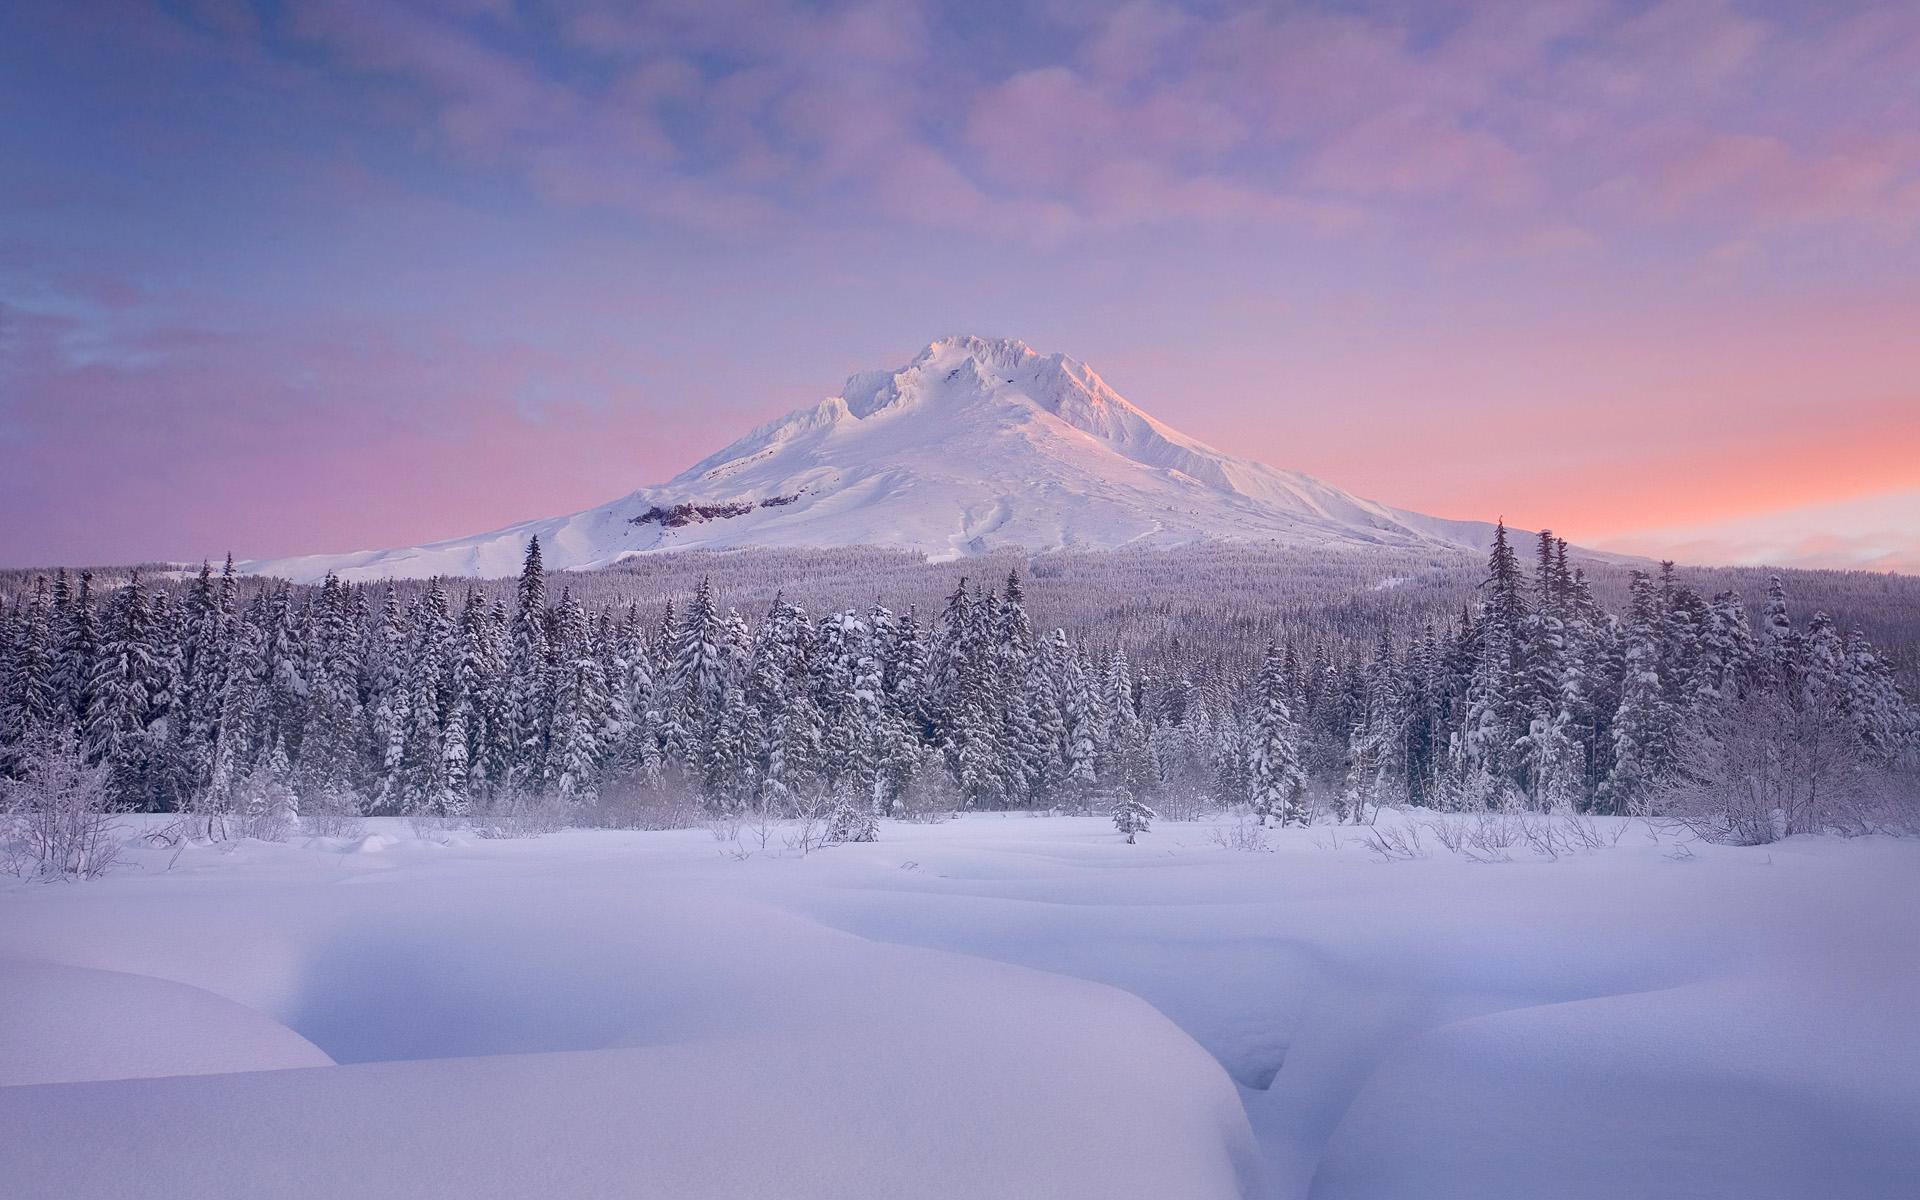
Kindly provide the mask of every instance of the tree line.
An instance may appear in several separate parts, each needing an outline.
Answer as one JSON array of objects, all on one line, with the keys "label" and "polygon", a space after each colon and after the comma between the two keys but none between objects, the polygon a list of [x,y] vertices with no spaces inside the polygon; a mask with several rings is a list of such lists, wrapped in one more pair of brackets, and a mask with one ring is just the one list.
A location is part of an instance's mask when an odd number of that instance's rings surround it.
[{"label": "tree line", "polygon": [[0,615],[0,775],[19,779],[56,745],[103,769],[112,803],[123,810],[223,812],[268,802],[310,811],[462,817],[535,795],[585,811],[609,793],[693,793],[709,811],[830,809],[837,837],[871,838],[877,819],[917,807],[1018,808],[1124,801],[1182,807],[1245,805],[1262,820],[1358,819],[1381,804],[1626,812],[1697,798],[1712,776],[1757,769],[1752,729],[1768,728],[1779,760],[1811,740],[1827,748],[1787,789],[1835,789],[1855,773],[1910,765],[1920,734],[1891,668],[1864,636],[1817,614],[1797,623],[1775,576],[1757,629],[1738,594],[1701,595],[1676,581],[1671,565],[1633,575],[1625,612],[1606,612],[1562,540],[1540,533],[1529,570],[1501,525],[1475,602],[1449,618],[1383,625],[1370,646],[1289,623],[1285,636],[1232,654],[1182,656],[1178,645],[1137,667],[1119,639],[1034,629],[1018,572],[987,584],[961,579],[930,619],[877,604],[815,616],[779,596],[754,621],[720,604],[707,581],[656,616],[553,594],[534,540],[513,593],[351,584],[250,586],[206,563],[184,588],[156,588],[133,577],[101,597],[87,574],[36,576]]}]

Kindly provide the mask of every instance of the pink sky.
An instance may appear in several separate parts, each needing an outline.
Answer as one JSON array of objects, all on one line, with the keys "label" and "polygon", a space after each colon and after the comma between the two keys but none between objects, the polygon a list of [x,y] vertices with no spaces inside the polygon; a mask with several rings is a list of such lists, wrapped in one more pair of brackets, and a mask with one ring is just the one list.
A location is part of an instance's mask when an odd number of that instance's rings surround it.
[{"label": "pink sky", "polygon": [[1006,334],[1087,360],[1127,397],[1196,437],[1410,509],[1551,527],[1594,544],[1722,558],[1920,570],[1912,540],[1920,456],[1920,8],[1688,2],[1224,5],[1048,3],[1015,7],[687,0],[646,6],[501,0],[66,5],[28,0],[0,16],[0,408],[0,564],[333,551],[419,542],[582,508],[670,475],[761,420],[834,391],[849,371],[896,364],[947,332]]}]

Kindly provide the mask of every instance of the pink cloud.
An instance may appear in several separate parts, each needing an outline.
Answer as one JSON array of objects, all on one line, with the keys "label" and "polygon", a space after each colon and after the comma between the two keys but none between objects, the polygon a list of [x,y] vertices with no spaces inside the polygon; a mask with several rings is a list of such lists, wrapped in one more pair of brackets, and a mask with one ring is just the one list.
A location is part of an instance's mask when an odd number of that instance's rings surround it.
[{"label": "pink cloud", "polygon": [[[1920,229],[1920,9],[1614,1],[1370,5],[1057,1],[1024,7],[787,0],[513,3],[508,0],[296,0],[285,7],[186,0],[164,6],[29,5],[45,62],[22,127],[58,131],[0,181],[0,208],[19,231],[0,252],[6,335],[0,435],[38,447],[3,486],[35,515],[16,536],[120,537],[100,511],[134,513],[120,547],[243,521],[238,548],[268,551],[409,540],[577,506],[675,467],[756,418],[937,331],[988,322],[1089,357],[1155,340],[1188,357],[1146,401],[1215,440],[1416,506],[1481,515],[1494,497],[1569,528],[1618,529],[1657,510],[1703,519],[1862,474],[1892,488],[1920,457],[1911,425],[1914,234]],[[788,391],[700,400],[701,420],[653,394],[665,371],[634,347],[673,357],[705,327],[715,357],[776,341],[805,361],[766,368]],[[1489,465],[1475,439],[1491,426],[1514,447]]]},{"label": "pink cloud", "polygon": [[1461,192],[1497,206],[1522,205],[1540,196],[1543,188],[1517,152],[1492,134],[1433,119],[1418,110],[1402,109],[1377,116],[1330,138],[1316,157],[1310,176],[1320,186],[1361,195],[1384,194],[1412,197]]},{"label": "pink cloud", "polygon": [[[1319,234],[1332,227],[1377,229],[1435,246],[1434,227],[1509,228],[1517,211],[1535,228],[1576,226],[1597,240],[1695,215],[1773,224],[1854,222],[1895,229],[1910,219],[1916,157],[1885,134],[1900,109],[1920,121],[1913,98],[1872,83],[1920,52],[1920,23],[1894,12],[1848,14],[1785,37],[1776,21],[1720,0],[1668,0],[1649,6],[1578,0],[1514,6],[1486,1],[1434,13],[1257,6],[1207,10],[1159,0],[1048,8],[1056,50],[1011,72],[936,42],[936,26],[957,16],[923,3],[674,0],[638,7],[588,0],[555,8],[564,44],[612,69],[609,78],[559,74],[500,34],[517,27],[518,9],[495,0],[418,4],[304,0],[291,9],[290,30],[353,69],[415,92],[398,119],[463,156],[520,172],[554,205],[598,207],[712,229],[842,213],[1038,240],[1169,222],[1256,221]],[[257,32],[215,11],[197,22],[260,50]],[[1807,113],[1825,107],[1835,114],[1810,128]]]},{"label": "pink cloud", "polygon": [[1147,0],[1131,0],[1106,12],[1104,20],[1092,31],[1077,57],[1090,74],[1108,84],[1125,85],[1148,75],[1167,61],[1169,49],[1181,44],[1198,22],[1195,16],[1173,5]]}]

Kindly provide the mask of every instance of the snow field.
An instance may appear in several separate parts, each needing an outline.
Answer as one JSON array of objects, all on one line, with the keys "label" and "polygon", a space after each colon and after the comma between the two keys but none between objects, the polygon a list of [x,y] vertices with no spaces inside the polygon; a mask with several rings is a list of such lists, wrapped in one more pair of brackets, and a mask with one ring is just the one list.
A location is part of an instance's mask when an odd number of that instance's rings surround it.
[{"label": "snow field", "polygon": [[1797,838],[1769,848],[1687,847],[1639,826],[1610,847],[1549,862],[1379,861],[1350,830],[1278,830],[1262,854],[1221,848],[1210,824],[1161,822],[1128,847],[1104,820],[1013,815],[884,827],[878,844],[736,857],[706,832],[572,831],[517,843],[420,838],[403,822],[376,821],[364,840],[189,848],[174,865],[150,850],[98,884],[0,886],[0,1081],[0,1174],[19,1195],[1518,1197],[1564,1196],[1896,1197],[1920,1177],[1920,953],[1920,846],[1882,839]]}]

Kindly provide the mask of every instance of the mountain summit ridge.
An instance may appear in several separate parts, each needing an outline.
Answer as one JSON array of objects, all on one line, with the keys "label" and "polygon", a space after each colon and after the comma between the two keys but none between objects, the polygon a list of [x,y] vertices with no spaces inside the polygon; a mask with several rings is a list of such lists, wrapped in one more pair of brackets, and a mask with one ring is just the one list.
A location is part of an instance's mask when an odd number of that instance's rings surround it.
[{"label": "mountain summit ridge", "polygon": [[1167,547],[1205,541],[1459,549],[1484,547],[1491,526],[1424,516],[1356,497],[1311,476],[1227,455],[1161,422],[1116,392],[1088,365],[1063,354],[1040,355],[1020,339],[959,335],[931,342],[902,368],[853,373],[838,394],[764,424],[666,481],[582,512],[411,548],[255,561],[246,569],[296,579],[511,575],[529,537],[540,536],[551,569],[590,569],[642,554],[697,548],[891,546],[950,560],[1011,545],[1037,551]]}]

